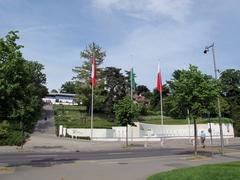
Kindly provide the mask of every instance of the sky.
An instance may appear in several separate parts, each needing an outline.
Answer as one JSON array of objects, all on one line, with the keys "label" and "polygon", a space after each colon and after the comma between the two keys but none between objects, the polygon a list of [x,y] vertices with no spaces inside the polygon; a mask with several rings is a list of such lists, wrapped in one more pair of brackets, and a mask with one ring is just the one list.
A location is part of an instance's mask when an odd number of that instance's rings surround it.
[{"label": "sky", "polygon": [[240,0],[210,0],[206,1],[200,0],[68,0],[43,0],[39,1],[31,0],[0,0],[0,38],[4,37],[10,30],[18,30],[20,38],[18,43],[24,45],[22,51],[25,58],[29,60],[34,60],[39,62],[45,66],[44,72],[47,76],[47,86],[50,92],[53,89],[59,89],[64,82],[71,80],[74,75],[72,69],[77,66],[81,66],[84,60],[80,58],[80,52],[84,50],[88,44],[95,42],[100,45],[107,55],[101,67],[114,66],[127,70],[133,67],[137,77],[136,81],[138,85],[146,85],[152,90],[156,85],[158,63],[160,64],[163,83],[170,79],[174,70],[181,69],[186,69],[191,64],[198,66],[202,72],[210,75],[214,75],[212,54],[204,54],[203,51],[206,46],[211,45],[214,41],[217,67],[221,71],[231,68],[240,69],[239,56],[240,48],[239,46],[240,38],[239,34],[240,30]]}]

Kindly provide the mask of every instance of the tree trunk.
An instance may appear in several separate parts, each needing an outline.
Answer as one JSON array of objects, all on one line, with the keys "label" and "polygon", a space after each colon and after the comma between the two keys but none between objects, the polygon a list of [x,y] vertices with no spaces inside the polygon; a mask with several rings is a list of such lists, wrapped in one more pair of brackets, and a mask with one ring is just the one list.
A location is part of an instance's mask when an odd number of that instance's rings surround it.
[{"label": "tree trunk", "polygon": [[197,123],[195,117],[194,119],[194,137],[195,141],[194,146],[194,155],[197,156]]},{"label": "tree trunk", "polygon": [[22,136],[21,149],[23,149],[24,141],[24,127],[22,119],[20,122],[20,127],[22,132]]},{"label": "tree trunk", "polygon": [[126,125],[126,147],[128,147],[128,125]]}]

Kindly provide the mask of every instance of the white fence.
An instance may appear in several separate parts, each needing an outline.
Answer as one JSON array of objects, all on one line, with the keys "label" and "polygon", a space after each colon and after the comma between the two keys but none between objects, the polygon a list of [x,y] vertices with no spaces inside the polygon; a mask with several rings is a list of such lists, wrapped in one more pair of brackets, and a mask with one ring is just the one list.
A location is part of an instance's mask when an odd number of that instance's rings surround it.
[{"label": "white fence", "polygon": [[[135,122],[135,126],[128,126],[128,135],[129,139],[135,141],[139,141],[146,138],[146,137],[150,140],[161,140],[161,138],[182,139],[193,138],[194,134],[194,125],[162,125],[150,124]],[[112,129],[93,129],[93,140],[123,140],[126,136],[126,127],[112,127]],[[72,138],[79,137],[91,137],[91,129],[85,128],[65,128],[61,125],[59,128],[59,136],[71,136]],[[199,137],[202,130],[205,132],[207,138],[210,137],[209,130],[211,126],[212,132],[212,138],[219,138],[220,134],[219,128],[219,124],[212,123],[210,124],[197,124],[197,131]],[[224,138],[234,138],[234,132],[232,124],[223,124],[223,132]]]}]

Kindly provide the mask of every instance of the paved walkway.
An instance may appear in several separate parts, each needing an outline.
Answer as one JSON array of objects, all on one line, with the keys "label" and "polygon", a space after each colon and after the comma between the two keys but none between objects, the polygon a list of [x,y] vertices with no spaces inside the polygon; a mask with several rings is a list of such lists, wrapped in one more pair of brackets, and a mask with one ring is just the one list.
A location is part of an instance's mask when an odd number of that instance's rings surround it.
[{"label": "paved walkway", "polygon": [[[83,140],[67,138],[56,137],[55,135],[45,134],[38,135],[34,134],[28,141],[24,146],[23,150],[18,147],[14,146],[0,146],[0,152],[16,152],[20,151],[41,152],[57,152],[78,151],[88,151],[111,150],[118,150],[125,149],[125,142],[104,142]],[[178,139],[180,140],[166,140],[163,145],[159,142],[148,142],[146,147],[146,142],[133,142],[133,145],[128,148],[143,148],[147,149],[152,148],[186,148],[192,151],[193,146],[188,140],[184,140]],[[204,149],[199,146],[198,150],[210,151],[214,150],[216,153],[220,148],[219,144],[219,140],[215,140],[214,146],[210,146],[208,142],[206,148]],[[229,140],[225,148],[226,151],[231,151],[231,145],[236,146],[238,145],[240,151],[240,138],[235,138]]]}]

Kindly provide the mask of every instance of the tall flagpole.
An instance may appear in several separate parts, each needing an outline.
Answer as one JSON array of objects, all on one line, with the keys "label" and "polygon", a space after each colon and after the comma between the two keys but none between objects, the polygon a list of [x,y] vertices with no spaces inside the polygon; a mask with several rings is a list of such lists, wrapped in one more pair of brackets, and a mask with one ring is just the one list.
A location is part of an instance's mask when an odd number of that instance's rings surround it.
[{"label": "tall flagpole", "polygon": [[94,98],[94,88],[96,84],[96,60],[95,53],[93,53],[92,64],[92,94],[91,109],[91,142],[93,139],[93,108],[94,104],[93,106]]},{"label": "tall flagpole", "polygon": [[162,90],[160,93],[160,97],[161,111],[161,125],[163,125],[163,109],[162,96]]},{"label": "tall flagpole", "polygon": [[93,84],[92,82],[92,96],[91,109],[91,142],[93,139],[93,95],[94,91]]},{"label": "tall flagpole", "polygon": [[133,91],[132,87],[133,83],[133,70],[131,67],[130,74],[130,81],[131,85],[130,86],[131,100],[133,100]]},{"label": "tall flagpole", "polygon": [[[130,73],[130,79],[131,87],[130,85],[131,90],[130,88],[131,98],[132,102],[133,100],[133,68],[131,68]],[[132,125],[131,128],[131,142],[133,145],[133,138]],[[131,108],[132,108],[132,107],[131,106]]]},{"label": "tall flagpole", "polygon": [[162,88],[163,90],[162,85],[162,81],[160,67],[160,63],[158,63],[158,79],[159,83],[158,81],[159,86],[158,89],[159,87],[158,91],[159,89],[160,99],[160,104],[161,118],[161,125],[163,125],[163,109],[162,94]]}]

